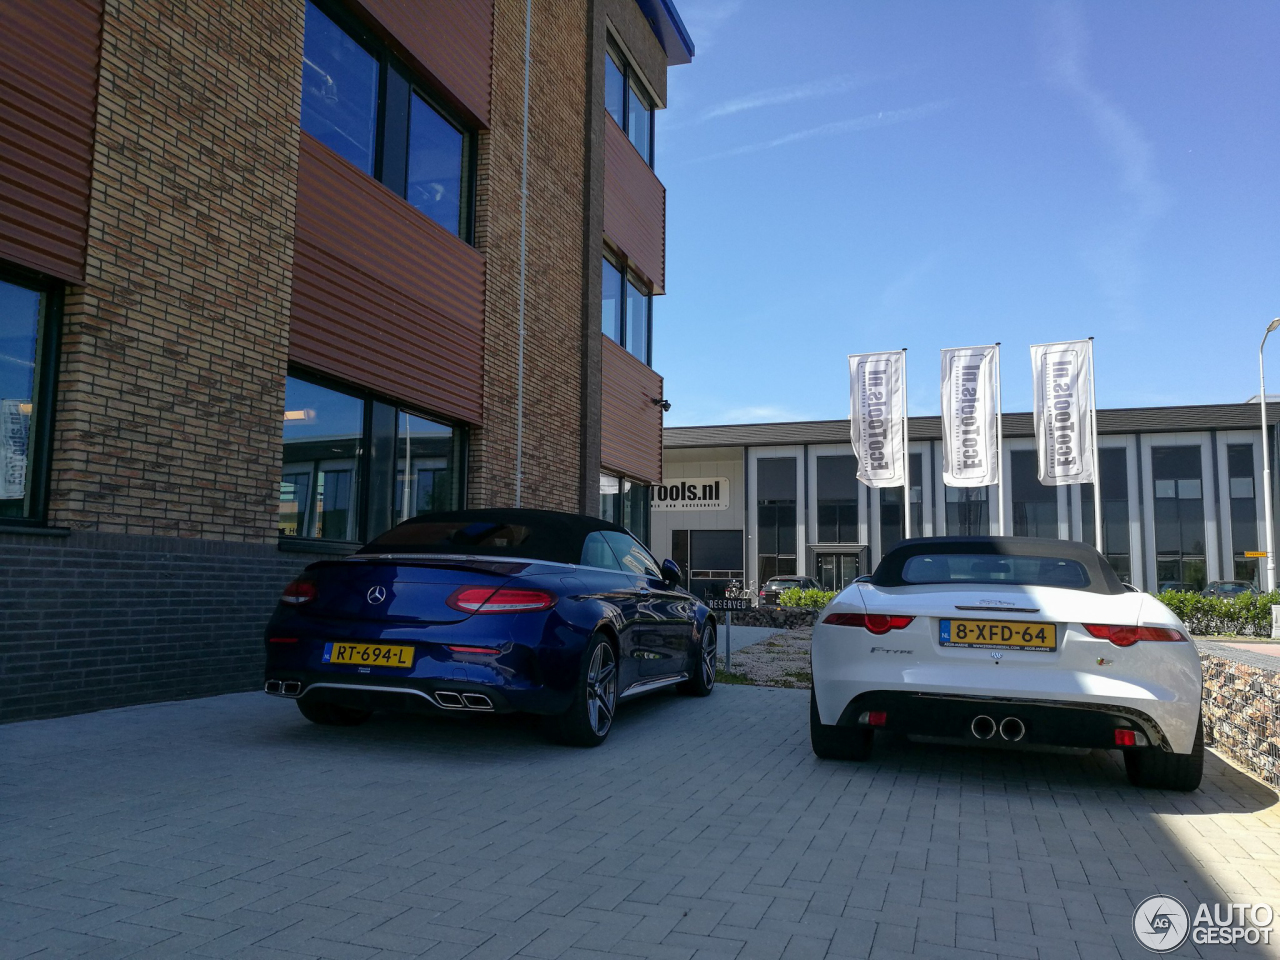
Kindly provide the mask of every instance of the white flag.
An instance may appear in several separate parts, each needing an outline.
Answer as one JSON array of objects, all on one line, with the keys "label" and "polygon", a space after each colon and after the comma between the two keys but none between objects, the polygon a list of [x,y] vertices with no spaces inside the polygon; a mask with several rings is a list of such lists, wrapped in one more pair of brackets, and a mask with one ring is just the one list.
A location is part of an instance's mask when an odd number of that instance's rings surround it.
[{"label": "white flag", "polygon": [[1091,402],[1093,373],[1089,340],[1082,340],[1031,346],[1034,388],[1033,412],[1040,482],[1052,486],[1095,482],[1096,455],[1091,418],[1094,414]]},{"label": "white flag", "polygon": [[872,488],[904,487],[904,478],[905,354],[902,350],[893,352],[849,355],[851,407],[851,437],[858,463],[857,477]]},{"label": "white flag", "polygon": [[941,389],[943,449],[943,474],[945,485],[957,487],[974,487],[995,484],[1000,480],[1000,439],[998,435],[998,347],[986,346],[942,350]]}]

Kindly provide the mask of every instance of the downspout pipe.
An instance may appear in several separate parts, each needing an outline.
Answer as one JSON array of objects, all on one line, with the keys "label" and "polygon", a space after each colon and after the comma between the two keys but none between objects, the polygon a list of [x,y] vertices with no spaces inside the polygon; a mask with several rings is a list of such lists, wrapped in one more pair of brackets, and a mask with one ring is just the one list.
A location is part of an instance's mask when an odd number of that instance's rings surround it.
[{"label": "downspout pipe", "polygon": [[522,507],[523,471],[523,441],[525,322],[527,247],[528,159],[530,88],[530,67],[532,0],[526,0],[524,50],[521,188],[519,268],[516,424],[515,475],[514,507]]}]

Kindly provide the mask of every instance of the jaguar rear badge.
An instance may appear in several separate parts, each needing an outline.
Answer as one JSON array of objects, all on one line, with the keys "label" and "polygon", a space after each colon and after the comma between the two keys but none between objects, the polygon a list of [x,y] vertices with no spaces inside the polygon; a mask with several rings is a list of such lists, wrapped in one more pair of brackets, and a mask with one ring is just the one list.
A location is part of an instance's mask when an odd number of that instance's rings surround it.
[{"label": "jaguar rear badge", "polygon": [[386,598],[386,591],[384,587],[380,586],[374,586],[369,589],[366,596],[367,601],[372,604],[381,604]]}]

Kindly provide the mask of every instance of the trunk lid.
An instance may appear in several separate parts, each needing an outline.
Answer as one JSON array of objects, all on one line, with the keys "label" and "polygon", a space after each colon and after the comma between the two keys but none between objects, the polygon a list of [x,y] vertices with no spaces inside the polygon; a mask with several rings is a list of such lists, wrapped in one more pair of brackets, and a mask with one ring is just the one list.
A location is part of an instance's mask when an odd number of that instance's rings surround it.
[{"label": "trunk lid", "polygon": [[466,620],[474,614],[448,606],[448,600],[459,588],[470,586],[499,588],[529,569],[531,563],[461,558],[421,559],[381,556],[351,558],[312,565],[304,575],[316,585],[316,598],[297,609],[306,615],[333,620],[369,620],[410,624],[451,624]]}]

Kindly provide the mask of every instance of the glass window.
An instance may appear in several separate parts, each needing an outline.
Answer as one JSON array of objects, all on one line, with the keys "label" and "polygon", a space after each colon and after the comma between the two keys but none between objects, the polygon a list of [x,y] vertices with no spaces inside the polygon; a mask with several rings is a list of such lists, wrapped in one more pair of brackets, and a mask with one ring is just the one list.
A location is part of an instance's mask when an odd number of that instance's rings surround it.
[{"label": "glass window", "polygon": [[279,512],[279,535],[355,541],[359,537],[357,501],[363,433],[364,405],[361,399],[289,376],[287,380],[283,429],[284,450]]},{"label": "glass window", "polygon": [[313,4],[306,4],[301,114],[301,124],[303,129],[367,174],[374,174],[379,62]]},{"label": "glass window", "polygon": [[[880,546],[882,556],[905,537],[902,504],[902,488],[880,488],[881,509],[880,514],[881,542]],[[911,518],[913,538],[923,536],[922,454],[909,454]]]},{"label": "glass window", "polygon": [[0,517],[19,518],[28,516],[30,511],[31,443],[34,418],[37,375],[38,339],[46,299],[41,292],[0,281]]},{"label": "glass window", "polygon": [[621,501],[621,478],[607,474],[600,474],[600,518],[620,525],[622,512]]},{"label": "glass window", "polygon": [[581,565],[621,571],[622,567],[616,556],[601,532],[597,531],[588,534],[584,539]]},{"label": "glass window", "polygon": [[635,83],[631,83],[628,87],[627,120],[627,132],[630,140],[647,164],[652,165],[652,112],[647,98],[637,87]]},{"label": "glass window", "polygon": [[1156,522],[1155,537],[1158,587],[1173,582],[1187,584],[1197,590],[1204,588],[1206,568],[1205,525],[1203,497],[1201,452],[1198,446],[1152,447],[1152,472],[1155,489],[1154,513]]},{"label": "glass window", "polygon": [[622,343],[622,286],[623,282],[621,271],[607,259],[602,259],[602,331],[605,336],[620,344]]},{"label": "glass window", "polygon": [[661,573],[656,563],[644,547],[632,537],[615,531],[602,531],[603,536],[612,548],[622,566],[622,570],[638,575],[661,580]]},{"label": "glass window", "polygon": [[908,558],[902,569],[901,578],[905,583],[918,584],[960,582],[999,583],[1079,589],[1088,589],[1091,581],[1086,569],[1077,561],[1057,558],[1004,555],[922,554]]},{"label": "glass window", "polygon": [[1254,484],[1254,449],[1252,444],[1232,444],[1227,447],[1232,548],[1234,556],[1233,566],[1235,578],[1257,585],[1259,572],[1258,558],[1243,556],[1247,552],[1256,552],[1258,548],[1258,520]]},{"label": "glass window", "polygon": [[780,458],[763,458],[757,461],[757,541],[759,582],[762,584],[774,576],[796,574],[796,525],[797,511],[796,460],[792,457]]},{"label": "glass window", "polygon": [[1010,465],[1013,524],[1013,535],[1049,538],[1058,538],[1057,488],[1043,484],[1038,479],[1037,455],[1035,451],[1012,451],[1010,457]]},{"label": "glass window", "polygon": [[636,538],[645,543],[649,542],[649,520],[651,507],[647,487],[624,478],[621,482],[622,489],[621,494],[622,514],[621,525],[631,532]]},{"label": "glass window", "polygon": [[466,226],[462,219],[463,203],[463,134],[416,93],[412,98],[410,112],[409,145],[406,198],[412,205],[455,235],[464,236]]},{"label": "glass window", "polygon": [[623,73],[610,52],[606,57],[605,100],[606,111],[613,118],[620,128],[625,129],[625,111],[626,85]]},{"label": "glass window", "polygon": [[858,543],[858,518],[857,459],[852,455],[820,456],[816,458],[816,486],[818,517],[818,543]]},{"label": "glass window", "polygon": [[[1130,582],[1131,568],[1130,553],[1127,451],[1120,447],[1106,447],[1099,450],[1099,468],[1102,488],[1103,534],[1103,552],[1118,577],[1125,582]],[[1093,488],[1092,484],[1083,484],[1081,488],[1082,526],[1083,542],[1095,543]]]},{"label": "glass window", "polygon": [[650,363],[649,346],[649,314],[651,298],[640,290],[630,277],[626,285],[627,298],[625,320],[626,348],[634,356],[646,364]]},{"label": "glass window", "polygon": [[948,486],[945,489],[946,535],[973,536],[984,536],[990,534],[988,504],[988,487],[961,488]]},{"label": "glass window", "polygon": [[[396,517],[401,521],[424,513],[455,509],[459,506],[456,485],[457,470],[455,446],[455,432],[452,427],[400,410],[397,415],[396,444],[396,477],[393,507]],[[405,485],[406,474],[411,480]]]}]

